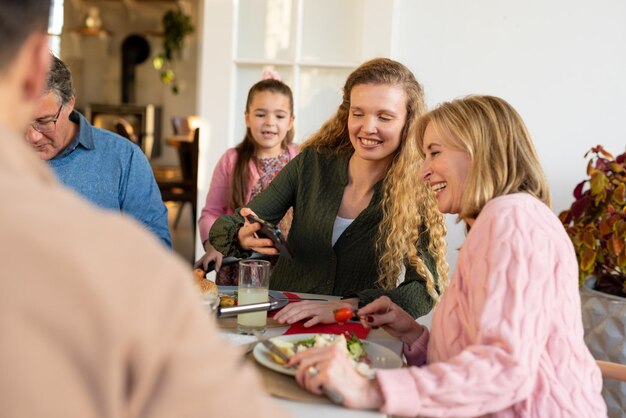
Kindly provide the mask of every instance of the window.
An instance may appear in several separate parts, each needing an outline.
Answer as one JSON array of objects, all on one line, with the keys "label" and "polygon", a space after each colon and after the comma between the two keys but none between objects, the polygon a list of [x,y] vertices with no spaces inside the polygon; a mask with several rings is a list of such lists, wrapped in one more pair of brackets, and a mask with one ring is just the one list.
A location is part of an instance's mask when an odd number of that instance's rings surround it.
[{"label": "window", "polygon": [[[239,0],[237,14],[237,35],[235,48],[236,96],[234,114],[241,115],[244,111],[248,89],[256,82],[261,80],[262,72],[267,69],[278,70],[283,81],[292,88],[294,95],[295,130],[297,142],[301,142],[316,131],[335,111],[341,99],[341,88],[348,74],[358,65],[361,58],[361,46],[362,18],[364,5],[362,0],[266,0]],[[238,143],[245,135],[245,127],[240,118],[236,118],[234,142]]]},{"label": "window", "polygon": [[60,51],[61,43],[60,36],[62,31],[64,20],[64,0],[53,0],[51,6],[50,18],[48,27],[49,41],[49,48],[56,56],[60,56]]}]

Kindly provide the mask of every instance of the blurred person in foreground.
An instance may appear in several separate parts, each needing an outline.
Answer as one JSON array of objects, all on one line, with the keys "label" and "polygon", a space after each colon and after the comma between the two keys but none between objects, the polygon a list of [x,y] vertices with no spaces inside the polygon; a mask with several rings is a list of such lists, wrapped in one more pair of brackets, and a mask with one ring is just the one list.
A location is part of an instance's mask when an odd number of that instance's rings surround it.
[{"label": "blurred person in foreground", "polygon": [[92,126],[83,115],[74,109],[75,99],[71,70],[58,58],[52,55],[52,61],[43,93],[36,102],[34,118],[25,135],[26,140],[33,148],[41,159],[47,161],[61,182],[98,206],[127,214],[139,221],[159,238],[164,245],[171,249],[172,244],[168,223],[168,211],[163,201],[151,167],[141,148],[127,139],[112,132]]},{"label": "blurred person in foreground", "polygon": [[584,342],[578,282],[578,265],[572,244],[560,221],[550,209],[550,195],[547,182],[532,141],[520,116],[505,100],[491,96],[471,96],[444,104],[420,118],[411,139],[416,141],[425,159],[420,174],[431,187],[441,212],[455,214],[467,225],[468,233],[459,254],[457,265],[449,286],[435,309],[431,333],[385,296],[358,310],[367,326],[380,326],[404,342],[404,355],[413,367],[378,371],[374,380],[368,380],[358,375],[338,348],[310,350],[293,358],[292,364],[299,363],[297,380],[315,393],[323,386],[341,393],[347,406],[358,408],[379,408],[387,414],[403,416],[508,417],[540,418],[545,417],[606,417],[606,407],[601,395],[602,375]]},{"label": "blurred person in foreground", "polygon": [[47,0],[1,0],[0,5],[0,195],[0,247],[2,251],[0,268],[0,417],[136,417],[283,416],[263,393],[257,378],[250,367],[243,365],[240,352],[226,347],[200,303],[188,269],[140,226],[116,214],[94,208],[58,183],[53,173],[23,140],[24,133],[32,119],[34,107],[42,92],[50,61],[46,31],[50,6]]}]

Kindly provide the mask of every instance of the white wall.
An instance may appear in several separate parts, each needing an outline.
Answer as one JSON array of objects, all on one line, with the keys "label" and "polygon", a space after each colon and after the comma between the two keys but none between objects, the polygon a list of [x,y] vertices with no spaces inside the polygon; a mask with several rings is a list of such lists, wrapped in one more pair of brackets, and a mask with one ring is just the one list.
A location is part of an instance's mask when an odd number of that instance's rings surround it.
[{"label": "white wall", "polygon": [[[197,108],[201,119],[198,176],[198,218],[204,205],[214,167],[219,159],[226,150],[233,145],[232,121],[235,116],[230,111],[235,100],[232,72],[233,67],[232,60],[234,53],[233,37],[234,25],[234,5],[232,0],[203,0],[199,9],[200,32],[202,41],[199,45]],[[205,253],[197,230],[196,235],[196,259]]]},{"label": "white wall", "polygon": [[[552,188],[554,209],[557,213],[571,204],[571,191],[583,177],[586,163],[582,156],[591,146],[601,143],[614,154],[622,152],[626,143],[621,121],[626,119],[626,5],[622,0],[531,0],[527,1],[511,0],[366,0],[377,7],[389,6],[395,25],[384,25],[390,37],[370,36],[367,28],[377,28],[375,16],[380,16],[380,10],[371,15],[366,14],[363,35],[373,51],[391,50],[391,56],[409,66],[424,85],[429,106],[471,93],[499,95],[509,101],[522,115],[533,137]],[[199,180],[199,200],[202,207],[214,165],[226,148],[234,144],[232,133],[233,120],[223,117],[233,105],[232,68],[233,0],[206,0],[200,14],[203,25],[199,72],[198,111],[206,125],[201,143],[202,162]],[[464,238],[463,227],[449,216],[449,261],[453,269],[456,262],[457,251]]]},{"label": "white wall", "polygon": [[[625,151],[626,135],[623,122],[626,118],[626,2],[619,0],[553,0],[549,1],[489,0],[462,1],[456,0],[395,0],[396,37],[394,43],[394,57],[410,67],[424,86],[429,106],[471,93],[497,95],[509,101],[523,117],[532,135],[550,184],[553,196],[553,210],[557,213],[569,207],[574,186],[584,178],[586,163],[582,156],[590,147],[600,143],[615,154]],[[449,261],[454,268],[458,248],[464,237],[462,225],[455,225],[455,217],[449,217]]]}]

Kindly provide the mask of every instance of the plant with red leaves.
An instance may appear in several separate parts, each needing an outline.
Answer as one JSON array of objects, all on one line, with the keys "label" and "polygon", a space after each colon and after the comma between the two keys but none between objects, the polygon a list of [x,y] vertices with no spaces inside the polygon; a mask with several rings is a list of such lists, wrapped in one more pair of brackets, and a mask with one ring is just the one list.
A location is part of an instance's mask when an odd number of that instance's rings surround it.
[{"label": "plant with red leaves", "polygon": [[626,153],[614,157],[600,145],[590,149],[585,155],[593,154],[587,165],[587,173],[589,177],[576,186],[573,193],[575,200],[569,209],[560,213],[559,217],[572,241],[578,257],[581,285],[585,277],[592,275],[596,276],[596,290],[626,298]]}]

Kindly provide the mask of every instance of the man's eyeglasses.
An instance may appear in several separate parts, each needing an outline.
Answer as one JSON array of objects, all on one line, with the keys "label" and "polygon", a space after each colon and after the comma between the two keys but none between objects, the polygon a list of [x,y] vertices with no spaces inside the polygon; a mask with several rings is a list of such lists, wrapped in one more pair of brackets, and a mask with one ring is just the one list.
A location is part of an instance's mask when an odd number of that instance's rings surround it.
[{"label": "man's eyeglasses", "polygon": [[48,120],[42,121],[36,121],[31,124],[33,129],[40,133],[45,133],[54,131],[56,128],[56,122],[58,121],[59,117],[63,104],[61,105],[53,118]]}]

